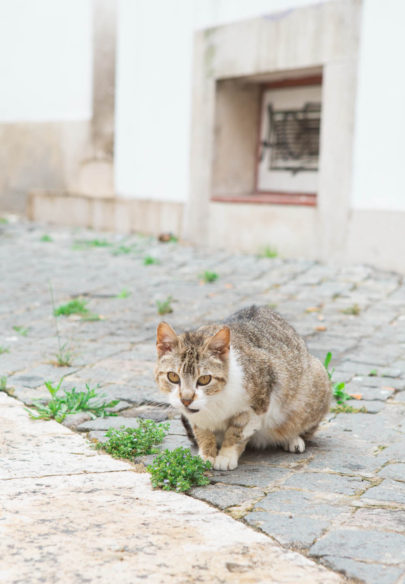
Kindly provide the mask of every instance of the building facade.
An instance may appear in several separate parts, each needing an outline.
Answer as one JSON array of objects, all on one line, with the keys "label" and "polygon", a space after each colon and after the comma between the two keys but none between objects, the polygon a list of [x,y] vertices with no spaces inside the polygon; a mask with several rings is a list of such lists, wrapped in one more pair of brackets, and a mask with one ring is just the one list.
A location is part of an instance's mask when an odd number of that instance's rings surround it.
[{"label": "building facade", "polygon": [[[405,9],[401,0],[330,0],[318,2],[303,0],[57,0],[36,0],[32,20],[37,24],[26,32],[36,50],[15,47],[3,65],[8,92],[0,98],[0,142],[5,170],[0,188],[0,206],[20,210],[29,191],[28,211],[32,218],[127,232],[138,230],[154,234],[169,230],[195,243],[255,252],[265,246],[275,247],[281,255],[377,264],[386,269],[405,270],[405,181],[402,175],[405,121],[405,39],[401,30]],[[0,8],[11,20],[1,41],[8,47],[19,24],[18,13],[29,0],[3,0]],[[23,90],[25,99],[13,98]],[[16,60],[14,73],[8,64]]]}]

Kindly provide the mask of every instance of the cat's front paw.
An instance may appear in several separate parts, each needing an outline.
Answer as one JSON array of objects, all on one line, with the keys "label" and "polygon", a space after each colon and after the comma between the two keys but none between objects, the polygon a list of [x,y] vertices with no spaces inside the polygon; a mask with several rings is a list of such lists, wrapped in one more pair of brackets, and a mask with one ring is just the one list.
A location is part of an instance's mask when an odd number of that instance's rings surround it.
[{"label": "cat's front paw", "polygon": [[238,457],[236,453],[223,454],[219,453],[215,459],[213,466],[215,470],[232,470],[238,467]]},{"label": "cat's front paw", "polygon": [[289,440],[284,446],[284,450],[294,453],[303,453],[305,450],[305,444],[304,440],[300,437],[299,436]]},{"label": "cat's front paw", "polygon": [[200,450],[198,453],[198,454],[201,459],[206,462],[206,461],[210,462],[212,467],[214,467],[215,457],[203,454]]}]

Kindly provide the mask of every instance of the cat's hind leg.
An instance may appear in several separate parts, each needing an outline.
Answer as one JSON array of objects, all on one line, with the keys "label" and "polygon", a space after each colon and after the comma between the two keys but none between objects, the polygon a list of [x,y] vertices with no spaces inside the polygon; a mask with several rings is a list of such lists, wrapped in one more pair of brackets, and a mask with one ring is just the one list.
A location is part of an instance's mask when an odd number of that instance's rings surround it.
[{"label": "cat's hind leg", "polygon": [[286,440],[282,445],[283,449],[290,452],[295,453],[303,453],[305,450],[305,441],[299,436],[292,438]]}]

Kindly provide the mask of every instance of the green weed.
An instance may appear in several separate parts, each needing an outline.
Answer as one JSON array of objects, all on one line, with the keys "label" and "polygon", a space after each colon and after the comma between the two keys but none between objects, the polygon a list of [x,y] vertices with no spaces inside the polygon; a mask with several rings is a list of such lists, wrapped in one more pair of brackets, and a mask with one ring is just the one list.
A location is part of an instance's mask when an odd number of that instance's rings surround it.
[{"label": "green weed", "polygon": [[21,326],[12,326],[13,330],[22,336],[26,337],[28,335],[29,329]]},{"label": "green weed", "polygon": [[76,298],[72,300],[65,304],[58,306],[60,307],[54,308],[53,312],[54,316],[69,316],[73,314],[78,314],[82,316],[90,314],[87,307],[88,301],[81,299]]},{"label": "green weed", "polygon": [[144,258],[143,263],[145,266],[150,265],[159,264],[160,262],[157,258],[148,255]]},{"label": "green weed", "polygon": [[0,379],[0,391],[6,391],[7,387],[7,376],[1,376]]},{"label": "green weed", "polygon": [[139,419],[139,424],[137,428],[131,428],[123,426],[119,429],[110,428],[106,434],[108,441],[97,444],[96,448],[104,450],[116,458],[123,458],[133,460],[138,457],[158,452],[155,447],[162,442],[166,435],[170,425],[169,423],[156,423],[155,421],[147,419]]},{"label": "green weed", "polygon": [[136,246],[134,245],[129,245],[121,244],[117,246],[111,251],[112,255],[116,256],[121,255],[125,255],[136,252]]},{"label": "green weed", "polygon": [[169,296],[163,301],[156,300],[156,304],[158,312],[159,315],[163,315],[168,314],[173,312],[173,308],[172,308],[171,304],[173,300],[172,296]]},{"label": "green weed", "polygon": [[9,223],[8,219],[4,217],[0,217],[0,224],[7,224]]},{"label": "green weed", "polygon": [[128,289],[124,288],[120,291],[120,293],[116,295],[116,298],[120,299],[124,299],[129,297],[131,294],[131,293]]},{"label": "green weed", "polygon": [[151,475],[151,482],[153,487],[157,487],[166,490],[175,490],[180,492],[189,490],[193,486],[201,486],[209,484],[210,480],[205,476],[205,472],[211,468],[210,462],[204,461],[198,456],[193,456],[188,448],[179,447],[172,451],[166,449],[157,456],[151,465],[147,466],[147,470]]},{"label": "green weed", "polygon": [[375,377],[373,376],[378,376],[378,372],[377,369],[375,369],[371,370],[368,374],[368,376]]},{"label": "green weed", "polygon": [[100,403],[99,400],[105,396],[102,394],[97,394],[95,389],[90,389],[86,383],[86,391],[81,391],[77,392],[75,387],[70,391],[64,390],[64,396],[58,395],[63,379],[62,377],[55,388],[50,381],[45,383],[51,398],[46,405],[37,402],[33,404],[37,411],[37,415],[26,408],[32,419],[40,419],[47,420],[54,419],[58,422],[62,422],[68,414],[74,414],[82,411],[86,411],[94,417],[99,417],[116,416],[115,413],[107,411],[106,408],[113,408],[120,400],[113,400],[109,402]]},{"label": "green weed", "polygon": [[104,239],[99,239],[95,238],[97,239],[87,240],[75,240],[74,244],[73,245],[73,249],[79,249],[98,248],[102,248],[111,247],[113,244],[108,241]]},{"label": "green weed", "polygon": [[263,250],[259,253],[259,257],[264,258],[275,258],[278,256],[278,252],[276,248],[274,247],[267,246],[263,248]]},{"label": "green weed", "polygon": [[332,353],[328,352],[325,358],[324,362],[324,366],[327,372],[329,378],[332,383],[333,390],[333,394],[335,399],[338,404],[344,404],[345,401],[352,399],[352,397],[346,392],[345,383],[343,382],[337,383],[333,383],[332,377],[335,369],[329,370],[329,365],[331,361],[332,357]]},{"label": "green weed", "polygon": [[330,409],[331,413],[367,413],[367,409],[365,407],[357,408],[348,405],[344,403]]},{"label": "green weed", "polygon": [[219,277],[217,273],[209,271],[205,271],[199,275],[199,278],[202,280],[206,283],[212,283],[216,281]]},{"label": "green weed", "polygon": [[2,346],[0,346],[0,355],[5,353],[9,353],[9,348]]},{"label": "green weed", "polygon": [[354,315],[356,316],[360,314],[361,310],[358,304],[356,303],[346,308],[341,311],[343,314],[350,315]]},{"label": "green weed", "polygon": [[53,240],[51,236],[47,234],[44,234],[40,239],[41,242],[52,242]]},{"label": "green weed", "polygon": [[73,353],[69,350],[65,347],[67,347],[67,342],[62,345],[59,344],[59,349],[57,353],[55,355],[56,358],[54,362],[53,362],[56,366],[60,367],[64,367],[71,366],[72,364],[73,357]]}]

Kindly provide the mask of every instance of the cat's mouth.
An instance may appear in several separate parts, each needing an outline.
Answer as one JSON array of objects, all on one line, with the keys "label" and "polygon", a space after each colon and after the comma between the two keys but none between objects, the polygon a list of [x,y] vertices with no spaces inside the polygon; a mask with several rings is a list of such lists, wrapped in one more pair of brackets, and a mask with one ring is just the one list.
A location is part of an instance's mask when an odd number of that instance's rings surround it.
[{"label": "cat's mouth", "polygon": [[187,406],[184,406],[184,409],[188,411],[190,413],[195,413],[199,412],[199,409],[194,409]]}]

